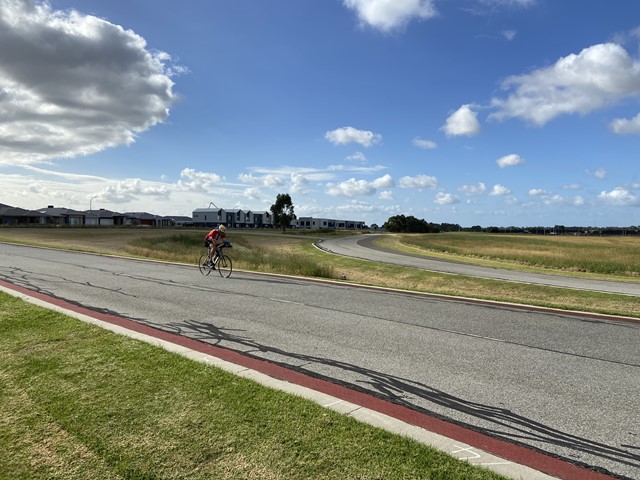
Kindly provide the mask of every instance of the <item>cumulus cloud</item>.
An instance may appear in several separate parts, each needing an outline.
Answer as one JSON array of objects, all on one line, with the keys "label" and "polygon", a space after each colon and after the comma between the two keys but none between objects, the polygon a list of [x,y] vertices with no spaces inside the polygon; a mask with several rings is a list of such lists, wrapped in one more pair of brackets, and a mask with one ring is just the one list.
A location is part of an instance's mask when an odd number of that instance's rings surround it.
[{"label": "cumulus cloud", "polygon": [[[548,67],[539,69],[527,74],[509,77],[502,84],[503,89],[510,92],[506,98],[493,98],[491,104],[497,110],[488,117],[497,120],[520,118],[540,127],[560,115],[579,114],[583,115],[614,104],[624,98],[640,95],[640,63],[632,58],[622,46],[612,43],[594,45],[584,49],[578,54],[572,54],[559,59],[556,63]],[[620,129],[628,128],[634,124],[627,124],[623,122],[613,123]]]},{"label": "cumulus cloud", "polygon": [[181,171],[179,180],[177,183],[178,189],[195,192],[208,192],[210,191],[221,183],[223,179],[218,175],[214,173],[196,171],[196,170],[190,168],[186,168]]},{"label": "cumulus cloud", "polygon": [[510,194],[511,190],[508,188],[500,184],[495,184],[490,193],[491,196],[505,196]]},{"label": "cumulus cloud", "polygon": [[584,205],[585,201],[583,197],[578,195],[573,197],[565,197],[555,194],[557,195],[547,195],[543,196],[543,204],[550,206],[569,206],[580,207]]},{"label": "cumulus cloud", "polygon": [[474,136],[478,134],[481,129],[479,121],[477,119],[477,112],[472,111],[470,105],[463,105],[455,112],[448,117],[442,128],[447,137],[462,136]]},{"label": "cumulus cloud", "polygon": [[47,161],[51,159],[91,154],[114,146],[132,144],[136,135],[165,120],[176,97],[171,76],[181,68],[172,68],[169,54],[149,50],[144,39],[135,33],[101,19],[74,11],[56,11],[47,3],[36,0],[14,0],[0,2],[0,116],[3,120],[0,130],[0,164],[23,165]]},{"label": "cumulus cloud", "polygon": [[356,13],[362,25],[366,25],[384,32],[389,32],[404,27],[413,19],[423,20],[431,18],[437,15],[437,11],[434,5],[434,0],[343,0],[343,4]]},{"label": "cumulus cloud", "polygon": [[434,202],[437,204],[441,205],[445,205],[459,203],[460,201],[459,197],[450,193],[438,192],[435,198]]},{"label": "cumulus cloud", "polygon": [[356,129],[350,126],[336,129],[335,130],[326,132],[325,139],[326,139],[335,145],[346,145],[352,143],[356,143],[368,148],[373,145],[380,143],[382,138],[381,135],[368,131]]},{"label": "cumulus cloud", "polygon": [[402,188],[413,188],[421,190],[427,188],[436,188],[438,184],[436,177],[432,176],[422,175],[422,174],[414,177],[406,176],[400,178],[399,183]]},{"label": "cumulus cloud", "polygon": [[417,137],[413,139],[413,145],[419,148],[426,149],[436,149],[437,147],[437,143],[433,141],[429,140],[426,140]]},{"label": "cumulus cloud", "polygon": [[388,174],[370,182],[363,180],[356,180],[355,177],[337,184],[329,183],[326,187],[326,194],[333,196],[341,196],[350,197],[366,195],[367,196],[375,194],[378,188],[387,188],[393,186],[394,182],[391,176]]},{"label": "cumulus cloud", "polygon": [[502,168],[513,166],[520,165],[524,163],[524,159],[522,159],[519,155],[515,154],[510,154],[500,158],[495,162]]},{"label": "cumulus cloud", "polygon": [[611,122],[610,128],[614,133],[622,135],[627,134],[640,135],[640,113],[631,119],[616,119]]},{"label": "cumulus cloud", "polygon": [[468,196],[476,196],[481,195],[485,193],[487,188],[485,184],[481,182],[477,184],[466,184],[457,189],[464,194]]},{"label": "cumulus cloud", "polygon": [[294,172],[291,175],[291,184],[290,186],[292,193],[300,194],[304,194],[307,192],[307,188],[309,181],[306,176],[300,173]]},{"label": "cumulus cloud", "polygon": [[547,195],[550,193],[546,191],[543,189],[533,188],[529,190],[528,193],[531,196],[542,196]]},{"label": "cumulus cloud", "polygon": [[248,187],[250,188],[246,188],[243,192],[243,195],[247,198],[253,200],[257,200],[261,198],[261,193],[259,188],[255,187]]},{"label": "cumulus cloud", "polygon": [[170,189],[165,185],[155,185],[148,182],[143,182],[140,178],[134,179],[127,179],[116,183],[116,184],[108,186],[96,196],[101,200],[113,203],[123,203],[128,202],[142,196],[169,197],[170,193]]},{"label": "cumulus cloud", "polygon": [[608,204],[616,206],[636,206],[640,205],[640,198],[627,189],[622,187],[616,187],[611,191],[607,192],[603,190],[599,195],[599,199]]}]

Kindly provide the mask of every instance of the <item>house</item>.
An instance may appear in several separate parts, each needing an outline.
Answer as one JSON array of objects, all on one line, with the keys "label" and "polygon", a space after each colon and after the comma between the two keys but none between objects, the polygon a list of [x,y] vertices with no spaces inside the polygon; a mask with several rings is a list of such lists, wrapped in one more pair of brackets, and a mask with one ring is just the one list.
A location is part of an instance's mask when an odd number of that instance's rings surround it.
[{"label": "house", "polygon": [[38,209],[36,211],[46,218],[46,224],[59,225],[79,226],[84,224],[84,212],[71,209],[56,207],[50,205],[45,208]]},{"label": "house", "polygon": [[249,228],[273,228],[271,212],[261,211],[256,212],[249,210],[236,209],[204,208],[199,208],[193,211],[193,225],[198,226],[215,227],[222,224],[229,228],[236,228],[240,229]]},{"label": "house", "polygon": [[193,226],[193,221],[192,217],[186,216],[167,216],[166,218],[170,219],[176,227],[188,227]]},{"label": "house", "polygon": [[164,217],[144,212],[126,212],[122,214],[124,218],[123,225],[145,226],[152,227],[167,227],[175,225],[173,221],[170,217]]},{"label": "house", "polygon": [[98,210],[87,210],[83,212],[85,215],[85,225],[92,226],[120,226],[124,224],[125,215],[101,208]]},{"label": "house", "polygon": [[3,204],[0,204],[0,225],[10,225],[14,226],[33,225],[47,224],[48,216],[32,211]]}]

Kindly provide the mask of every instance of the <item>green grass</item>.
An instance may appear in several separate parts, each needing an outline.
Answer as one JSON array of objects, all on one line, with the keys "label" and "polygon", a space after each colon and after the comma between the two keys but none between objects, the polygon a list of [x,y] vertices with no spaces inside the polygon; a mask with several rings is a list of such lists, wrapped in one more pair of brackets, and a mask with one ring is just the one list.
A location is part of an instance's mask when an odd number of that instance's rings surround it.
[{"label": "green grass", "polygon": [[44,308],[34,306],[0,292],[0,449],[3,453],[0,465],[0,479],[22,480],[57,479],[379,479],[500,479],[499,475],[476,468],[416,442],[361,423],[296,396],[275,391],[207,365],[197,363],[147,344],[117,335]]}]

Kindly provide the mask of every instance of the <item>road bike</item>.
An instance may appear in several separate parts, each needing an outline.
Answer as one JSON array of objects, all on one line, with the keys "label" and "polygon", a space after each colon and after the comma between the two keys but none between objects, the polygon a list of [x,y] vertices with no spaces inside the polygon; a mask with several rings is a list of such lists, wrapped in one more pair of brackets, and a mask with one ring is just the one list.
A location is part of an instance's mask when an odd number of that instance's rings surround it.
[{"label": "road bike", "polygon": [[214,255],[212,264],[209,258],[209,251],[207,250],[199,256],[198,263],[198,267],[202,275],[208,276],[212,270],[217,270],[221,277],[228,278],[232,272],[232,260],[229,255],[224,253],[223,249],[233,247],[229,241],[224,241],[224,243],[218,247]]}]

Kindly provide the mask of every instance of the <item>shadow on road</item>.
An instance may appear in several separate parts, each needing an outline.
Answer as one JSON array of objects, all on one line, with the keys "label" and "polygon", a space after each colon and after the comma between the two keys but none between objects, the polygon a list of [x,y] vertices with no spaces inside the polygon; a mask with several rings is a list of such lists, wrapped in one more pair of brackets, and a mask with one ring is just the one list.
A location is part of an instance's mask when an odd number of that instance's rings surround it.
[{"label": "shadow on road", "polygon": [[[567,433],[517,414],[507,409],[465,400],[419,382],[387,374],[356,365],[318,356],[295,353],[262,344],[242,336],[241,332],[207,323],[189,320],[185,322],[161,325],[149,325],[212,344],[234,350],[252,357],[264,360],[268,357],[282,359],[274,362],[287,368],[360,391],[365,392],[406,407],[434,415],[414,401],[428,402],[476,418],[482,426],[447,419],[484,434],[526,446],[545,444],[552,445],[566,452],[565,460],[592,468],[583,462],[577,462],[572,457],[584,457],[577,452],[636,469],[640,463],[639,453],[601,443]],[[356,384],[340,381],[321,375],[304,366],[323,365],[364,378],[363,382]],[[558,456],[552,452],[533,446],[539,450]]]}]

